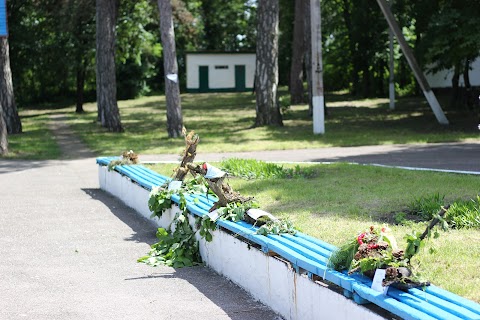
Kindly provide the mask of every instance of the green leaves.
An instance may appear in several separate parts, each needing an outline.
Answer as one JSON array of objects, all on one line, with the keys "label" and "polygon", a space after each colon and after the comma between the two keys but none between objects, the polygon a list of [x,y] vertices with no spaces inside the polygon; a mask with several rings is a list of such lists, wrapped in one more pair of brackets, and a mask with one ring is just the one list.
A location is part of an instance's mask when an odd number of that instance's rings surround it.
[{"label": "green leaves", "polygon": [[161,217],[166,210],[171,208],[173,203],[171,197],[171,196],[177,192],[172,191],[168,191],[165,187],[161,188],[156,188],[151,191],[148,203],[149,208],[152,213],[151,217]]},{"label": "green leaves", "polygon": [[266,235],[271,234],[280,234],[282,233],[295,234],[297,231],[294,226],[290,219],[278,219],[276,220],[272,220],[268,221],[259,228],[256,232],[258,234],[266,236]]},{"label": "green leaves", "polygon": [[164,265],[176,268],[198,265],[201,264],[201,257],[199,253],[198,243],[194,236],[193,230],[188,223],[188,218],[183,214],[181,214],[182,219],[177,219],[174,221],[175,225],[175,231],[172,233],[163,228],[158,228],[157,233],[157,238],[159,241],[151,246],[151,249],[147,256],[141,257],[137,261],[153,266]]},{"label": "green leaves", "polygon": [[[201,263],[201,257],[199,253],[198,242],[195,237],[195,233],[189,223],[187,207],[186,192],[191,194],[206,193],[207,191],[204,180],[196,178],[184,183],[180,189],[168,191],[166,184],[160,187],[152,189],[148,203],[149,209],[153,212],[152,216],[160,217],[166,210],[171,208],[173,204],[172,196],[176,194],[180,197],[178,205],[181,211],[176,216],[171,226],[174,231],[170,232],[163,228],[159,228],[156,234],[158,242],[152,245],[148,255],[138,259],[138,261],[153,266],[164,265],[177,268],[197,265]],[[209,233],[204,235],[207,241],[211,241],[212,235]]]}]

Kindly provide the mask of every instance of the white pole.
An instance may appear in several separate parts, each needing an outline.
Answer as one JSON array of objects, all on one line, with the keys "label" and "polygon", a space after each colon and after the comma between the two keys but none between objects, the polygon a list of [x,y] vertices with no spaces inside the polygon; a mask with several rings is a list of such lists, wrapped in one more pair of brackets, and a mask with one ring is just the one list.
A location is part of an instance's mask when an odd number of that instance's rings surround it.
[{"label": "white pole", "polygon": [[314,134],[325,134],[324,113],[324,99],[323,76],[322,53],[321,30],[321,13],[320,0],[310,0],[311,28],[312,66],[311,64],[312,72],[312,95],[313,117],[313,130]]},{"label": "white pole", "polygon": [[419,66],[401,30],[386,1],[387,0],[377,0],[378,3],[388,23],[390,28],[395,35],[402,51],[422,90],[426,99],[428,102],[438,122],[444,125],[448,125],[449,123],[435,95],[431,89],[425,76]]}]

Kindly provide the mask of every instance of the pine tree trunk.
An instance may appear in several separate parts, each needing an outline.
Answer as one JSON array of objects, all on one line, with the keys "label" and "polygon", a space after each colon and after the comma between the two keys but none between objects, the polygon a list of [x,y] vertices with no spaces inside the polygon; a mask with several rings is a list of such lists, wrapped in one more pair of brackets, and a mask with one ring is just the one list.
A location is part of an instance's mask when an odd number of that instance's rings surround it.
[{"label": "pine tree trunk", "polygon": [[8,147],[7,132],[7,128],[4,117],[2,105],[0,101],[0,155],[4,156],[8,154]]},{"label": "pine tree trunk", "polygon": [[[160,16],[160,26],[161,38],[163,49],[163,54],[165,78],[165,90],[167,109],[167,131],[170,138],[176,138],[182,135],[183,122],[180,98],[180,91],[178,81],[178,68],[176,54],[175,38],[174,31],[171,5],[170,0],[158,0],[158,5]],[[168,79],[169,76],[171,78],[176,77],[176,79]]]},{"label": "pine tree trunk", "polygon": [[312,69],[311,64],[312,66],[311,45],[311,18],[310,5],[310,1],[305,0],[304,11],[304,15],[305,19],[304,22],[304,30],[307,32],[304,32],[305,56],[304,55],[305,63],[306,75],[308,87],[308,98],[309,112],[309,116],[313,117],[313,104],[312,99],[313,95],[312,88]]},{"label": "pine tree trunk", "polygon": [[78,113],[84,113],[83,105],[84,99],[84,87],[86,71],[86,66],[84,62],[85,61],[80,61],[78,67],[77,65],[76,84],[76,91],[77,95],[76,100],[76,108],[75,112]]},{"label": "pine tree trunk", "polygon": [[295,17],[292,44],[292,57],[290,75],[290,88],[291,104],[294,105],[304,102],[303,77],[303,66],[305,50],[305,41],[304,37],[305,29],[305,23],[304,19],[305,9],[305,0],[295,0]]},{"label": "pine tree trunk", "polygon": [[122,132],[123,130],[116,98],[115,50],[115,29],[118,4],[116,0],[96,0],[96,50],[97,102],[99,118],[102,126],[113,132]]},{"label": "pine tree trunk", "polygon": [[469,109],[473,109],[474,103],[474,97],[472,88],[469,75],[471,61],[473,60],[467,58],[464,65],[463,75],[465,86],[465,97],[466,105]]},{"label": "pine tree trunk", "polygon": [[0,103],[3,109],[3,117],[7,130],[8,134],[16,134],[22,132],[22,124],[16,107],[13,88],[11,68],[10,67],[8,39],[4,37],[0,39]]},{"label": "pine tree trunk", "polygon": [[277,92],[278,86],[278,58],[279,18],[279,0],[259,0],[257,10],[257,34],[256,57],[255,89],[256,93],[256,126],[273,125],[283,126],[283,123],[279,108]]},{"label": "pine tree trunk", "polygon": [[451,84],[452,82],[452,94],[450,102],[450,108],[455,108],[458,102],[460,93],[459,86],[460,69],[457,63],[454,67],[454,73],[452,77]]}]

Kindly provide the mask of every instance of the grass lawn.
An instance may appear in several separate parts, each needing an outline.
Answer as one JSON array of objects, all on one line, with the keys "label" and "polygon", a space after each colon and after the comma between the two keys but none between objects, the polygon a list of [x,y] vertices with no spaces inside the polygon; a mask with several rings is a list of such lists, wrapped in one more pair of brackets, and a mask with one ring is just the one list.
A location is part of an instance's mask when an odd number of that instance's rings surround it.
[{"label": "grass lawn", "polygon": [[59,157],[61,152],[52,133],[48,128],[49,116],[52,111],[38,110],[25,110],[20,113],[21,117],[23,134],[8,135],[9,149],[9,153],[5,158],[14,159],[55,159]]},{"label": "grass lawn", "polygon": [[[413,230],[424,231],[426,222],[409,222],[403,225],[394,225],[395,214],[408,210],[408,206],[417,198],[438,193],[446,196],[445,201],[450,202],[460,198],[475,198],[479,191],[480,182],[477,176],[430,172],[420,172],[378,167],[343,164],[311,165],[316,172],[315,178],[272,179],[262,180],[245,180],[237,178],[230,178],[229,182],[232,187],[244,195],[253,195],[260,204],[261,208],[279,217],[288,216],[301,231],[338,246],[373,224],[389,223],[400,246],[405,247],[404,235]],[[415,261],[419,266],[422,275],[436,285],[473,300],[480,302],[480,278],[477,273],[480,268],[480,229],[452,230],[442,233],[440,238],[429,241],[425,249]],[[154,169],[165,175],[170,176],[175,165],[155,165]],[[431,255],[428,251],[429,247],[435,247],[436,253]]]},{"label": "grass lawn", "polygon": [[[254,128],[255,112],[255,96],[251,93],[212,93],[208,94],[182,94],[183,120],[188,130],[195,130],[202,138],[199,152],[218,152],[315,148],[333,146],[350,146],[404,143],[419,143],[480,141],[480,136],[477,126],[477,116],[472,113],[446,112],[451,124],[447,127],[439,125],[423,98],[402,98],[398,100],[394,111],[388,110],[388,99],[372,99],[356,100],[344,94],[327,94],[326,98],[329,112],[326,121],[326,135],[313,135],[312,121],[308,115],[308,109],[306,105],[293,106],[284,112],[284,126]],[[125,132],[120,134],[107,132],[96,123],[96,103],[87,103],[84,107],[86,114],[74,114],[74,106],[60,108],[33,110],[20,110],[25,134],[9,136],[11,158],[44,159],[58,159],[59,152],[47,125],[49,113],[65,113],[75,131],[97,155],[116,155],[131,149],[140,154],[174,153],[183,147],[183,139],[169,139],[166,132],[166,109],[164,96],[153,96],[118,102]],[[288,95],[284,90],[280,93],[288,100]]]},{"label": "grass lawn", "polygon": [[[182,103],[184,123],[188,130],[194,130],[202,136],[198,152],[217,152],[314,148],[332,146],[349,146],[403,143],[420,143],[466,141],[479,141],[480,137],[475,116],[451,112],[447,114],[452,124],[448,127],[441,126],[436,121],[430,109],[421,98],[408,98],[399,100],[395,111],[388,110],[388,99],[351,100],[345,95],[327,95],[330,115],[326,119],[326,135],[313,135],[311,122],[306,105],[293,106],[284,113],[284,127],[253,128],[255,116],[255,96],[250,93],[223,93],[221,94],[182,94]],[[75,130],[93,151],[100,155],[115,155],[130,149],[141,154],[171,153],[183,147],[183,139],[168,139],[166,131],[165,99],[162,95],[119,102],[125,133],[120,134],[108,133],[96,124],[96,104],[89,104],[85,106],[87,113],[79,116],[70,111],[70,119]]]}]

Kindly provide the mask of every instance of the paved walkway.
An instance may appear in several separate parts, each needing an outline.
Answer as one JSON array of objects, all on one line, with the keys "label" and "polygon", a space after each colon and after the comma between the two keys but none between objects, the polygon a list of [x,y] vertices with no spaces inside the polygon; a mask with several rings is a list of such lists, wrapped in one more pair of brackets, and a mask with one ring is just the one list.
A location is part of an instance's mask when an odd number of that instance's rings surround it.
[{"label": "paved walkway", "polygon": [[[99,189],[95,158],[82,158],[90,152],[78,141],[74,141],[59,116],[53,124],[63,151],[63,160],[53,161],[0,161],[0,319],[159,319],[281,319],[270,309],[255,300],[242,289],[205,267],[175,269],[167,267],[153,268],[136,262],[137,258],[146,254],[151,243],[155,242],[154,227],[151,223],[138,217],[133,211],[114,198]],[[75,143],[76,147],[68,149],[70,142]]]},{"label": "paved walkway", "polygon": [[[119,201],[99,189],[95,159],[88,149],[72,135],[61,116],[54,116],[52,125],[63,153],[61,161],[0,161],[0,319],[261,319],[278,319],[279,317],[268,308],[252,299],[245,291],[205,267],[176,269],[165,267],[154,268],[136,263],[136,259],[146,253],[154,240],[154,226],[137,215]],[[480,171],[480,143],[409,146],[383,146],[367,147],[224,154],[198,154],[198,160],[217,160],[230,156],[268,160],[297,161],[347,161],[474,171]],[[179,160],[177,155],[141,156],[141,160]]]},{"label": "paved walkway", "polygon": [[[317,162],[333,162],[337,161],[367,164],[374,164],[447,170],[471,171],[480,173],[480,141],[470,143],[451,143],[404,145],[391,145],[348,147],[337,147],[313,149],[287,150],[264,151],[260,152],[214,153],[205,154],[199,153],[195,159],[199,161],[219,161],[223,159],[233,157],[268,161]],[[145,161],[178,161],[179,156],[174,154],[165,155],[141,155],[140,160]]]}]

